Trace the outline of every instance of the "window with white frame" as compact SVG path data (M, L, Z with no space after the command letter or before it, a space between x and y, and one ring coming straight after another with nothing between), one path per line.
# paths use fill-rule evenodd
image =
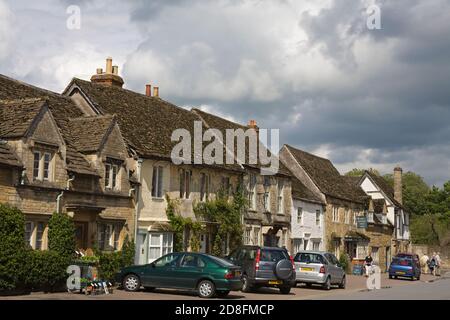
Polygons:
M117 180L118 180L119 166L115 164L108 162L109 163L105 163L105 188L109 190L118 190L120 185Z
M359 259L363 259L367 256L368 252L368 247L367 243L358 243L357 246L357 258Z
M120 223L105 223L101 222L97 224L97 245L100 250L108 251L117 250L119 249L119 245L120 233L122 228Z
M246 228L244 235L244 244L247 244L245 245L251 244L251 233L252 229L250 228Z
M248 196L248 198L250 210L255 210L256 208L256 175L254 174L250 174L249 177Z
M207 201L209 200L210 186L210 175L209 175L205 173L201 173L200 182L200 200L203 201Z
M320 249L320 241L313 240L312 243L312 248L313 246L312 250L315 251L319 251Z
M31 248L38 250L44 250L44 234L46 226L46 223L41 221L26 221L25 224L25 242L31 246Z
M293 252L296 253L297 253L302 250L302 239L293 239Z
M278 197L277 198L277 213L283 213L284 209L283 197L284 185L283 181L282 180L278 180L277 193Z
M335 222L339 222L339 208L333 206L332 211L332 221Z
M52 174L53 152L45 151L33 151L33 180L49 181L53 181Z
M302 207L298 207L297 210L297 222L299 225L303 225L303 209Z
M353 222L354 226L357 226L357 216L358 216L356 211L353 211Z
M152 186L151 193L152 197L157 198L162 198L163 196L163 167L161 166L153 166L152 181Z
M316 221L316 226L321 226L321 210L316 210L316 216L315 223Z
M183 199L188 199L190 198L191 184L192 171L184 169L180 170L180 198Z
M148 246L149 250L148 251L148 262L150 263L154 261L162 256L173 252L173 233L149 233Z

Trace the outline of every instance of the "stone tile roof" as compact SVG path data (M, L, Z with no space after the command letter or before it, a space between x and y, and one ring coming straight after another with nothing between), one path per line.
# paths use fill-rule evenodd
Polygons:
M365 172L389 199L390 201L394 203L394 205L400 208L404 207L395 199L394 194L394 190L392 186L388 184L388 182L382 177L368 170L365 171L367 172Z
M20 167L24 166L22 164L11 149L4 141L0 140L0 165L3 165L15 167Z
M95 152L99 149L106 135L110 130L114 124L114 116L110 115L104 116L83 117L70 119L68 124L71 134L73 142L77 150L84 153Z
M354 179L349 179L349 177L342 176L334 166L330 160L316 156L288 145L285 146L287 148L320 190L323 194L336 198L361 203L366 203L367 196L363 190L355 183Z
M26 135L33 121L37 115L42 109L46 102L46 101L40 98L27 98L29 99L13 100L0 100L0 138L18 138Z
M56 121L67 146L67 170L72 172L84 174L98 175L96 171L92 168L87 160L82 154L78 152L73 144L73 140L68 125L69 118L76 118L84 115L81 111L69 98L53 92L30 85L25 83L5 76L0 74L0 100L10 100L39 98L45 100L52 114ZM18 132L24 129L17 129ZM33 114L33 110L31 110L31 115ZM3 110L4 107L0 106Z
M322 200L307 188L301 181L294 177L292 179L292 195L293 199L296 199L304 201L317 203L322 204L324 204Z
M193 108L192 112L199 116L209 128L219 129L222 133L224 140L226 139L226 130L231 129L236 130L241 129L245 131L251 127L236 123L228 120L212 114L206 112L199 109ZM291 173L289 171L280 160L279 165L278 174L287 176L292 177ZM246 162L245 166L256 169L258 169L262 166L261 164L251 165L248 164L248 159L249 151L248 144L246 144ZM236 144L234 153L236 154Z

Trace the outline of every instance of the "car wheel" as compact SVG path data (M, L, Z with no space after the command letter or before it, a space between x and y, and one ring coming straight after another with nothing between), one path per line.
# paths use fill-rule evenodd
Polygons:
M214 283L208 280L203 280L199 283L198 288L198 293L201 298L211 298L215 293L215 287Z
M393 276L391 275L389 275L389 279L393 279Z
M140 280L138 276L134 274L128 274L124 279L122 284L124 288L126 291L135 292L139 290L141 285L141 284Z
M242 278L243 285L241 291L247 293L252 291L253 289L251 285L249 284L249 280L247 275L243 275Z
M220 298L224 298L231 292L228 290L224 291L217 291L216 296Z
M339 283L339 288L344 289L346 288L346 278L344 275L340 284Z
M323 289L328 290L332 289L331 288L331 281L329 276L326 281L323 285Z
M291 290L291 287L289 286L284 286L279 288L281 294L289 294Z

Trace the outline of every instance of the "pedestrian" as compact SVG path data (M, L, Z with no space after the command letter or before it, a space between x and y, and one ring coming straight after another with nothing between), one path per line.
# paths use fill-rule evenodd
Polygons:
M420 259L420 264L422 273L427 274L429 270L428 268L429 260L429 256L426 254L424 254Z
M429 266L431 274L434 276L436 275L436 252L433 252L432 256L430 260Z
M372 256L371 258L371 254L369 251L368 257L367 255L364 261L365 267L365 274L367 278L369 275L369 271L372 266L373 260Z
M440 276L441 260L440 256L440 252L437 252L436 257L435 255L436 265L435 270L436 270L435 272L436 276Z

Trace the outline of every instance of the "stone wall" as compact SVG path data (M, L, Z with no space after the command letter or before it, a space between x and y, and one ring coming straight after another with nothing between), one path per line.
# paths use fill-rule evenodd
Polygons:
M433 252L440 253L440 257L442 261L442 268L448 270L450 270L450 246L445 246L445 247L426 245L415 244L411 245L411 252L418 254L420 258L421 257L426 254L427 255L431 258Z

